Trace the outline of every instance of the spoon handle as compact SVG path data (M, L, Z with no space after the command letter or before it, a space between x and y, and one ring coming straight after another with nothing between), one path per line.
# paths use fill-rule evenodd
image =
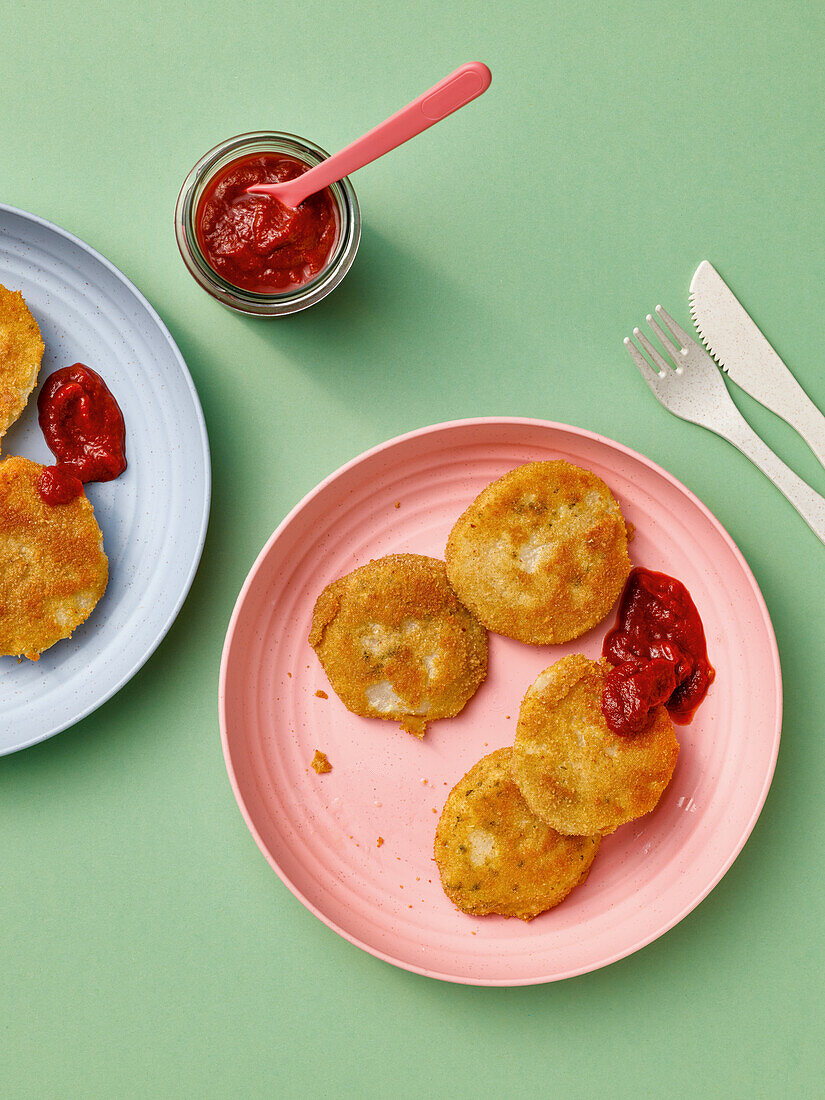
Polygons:
M487 66L479 62L471 62L461 66L416 99L366 134L290 183L289 205L297 206L303 199L362 167L417 135L481 95L490 86L491 74Z

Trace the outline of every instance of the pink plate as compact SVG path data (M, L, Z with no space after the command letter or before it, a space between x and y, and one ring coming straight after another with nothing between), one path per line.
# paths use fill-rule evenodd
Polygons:
M642 456L601 436L572 427L538 420L489 418L434 425L392 440L350 462L319 485L285 519L262 550L240 593L226 638L220 678L220 719L225 759L235 795L254 838L279 877L308 909L350 942L399 967L444 980L473 984L516 985L553 981L596 969L642 948L676 924L704 898L731 865L754 825L768 791L778 750L781 720L781 675L774 633L761 593L741 553L712 514L677 480ZM607 623L565 647L532 647L490 634L490 676L459 717L434 723L422 742L386 721L356 718L338 701L306 639L315 598L327 583L373 557L407 551L442 557L451 524L485 485L519 463L561 457L590 469L607 481L636 530L632 560L685 581L703 618L716 680L691 726L676 728L682 748L675 776L656 811L607 837L587 882L558 907L528 923L496 917L475 919L456 911L442 891L432 855L435 826L448 791L481 756L513 741L520 699L539 672L568 651L598 656ZM316 747L327 754L334 770L318 776L309 765Z

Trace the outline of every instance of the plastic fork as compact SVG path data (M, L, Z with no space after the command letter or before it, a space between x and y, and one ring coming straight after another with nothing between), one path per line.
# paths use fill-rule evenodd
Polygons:
M650 314L646 319L665 354L661 352L637 326L632 333L650 361L628 337L624 343L631 357L656 398L671 413L682 419L709 429L732 444L751 460L779 489L821 541L825 545L825 499L789 468L757 435L742 416L733 401L716 363L706 351L680 327L661 306L657 304L655 312L665 328Z

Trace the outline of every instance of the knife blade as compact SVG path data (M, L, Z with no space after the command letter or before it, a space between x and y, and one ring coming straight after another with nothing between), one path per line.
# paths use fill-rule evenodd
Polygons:
M690 285L690 311L700 337L710 353L735 384L772 412L783 419L800 434L821 463L825 467L825 417L804 391L725 282L711 264L705 260L697 268Z

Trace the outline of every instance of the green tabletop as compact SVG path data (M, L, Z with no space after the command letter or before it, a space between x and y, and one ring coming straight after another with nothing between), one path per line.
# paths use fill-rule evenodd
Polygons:
M815 401L825 409L822 331L825 91L822 5L808 2L599 3L330 0L104 4L96 0L3 4L0 199L58 223L100 250L144 291L179 343L203 402L212 448L214 493L206 550L189 598L164 643L137 676L93 716L49 741L0 761L0 1094L4 1097L532 1096L822 1096L825 895L822 831L825 549L767 480L725 441L673 418L654 402L620 343L658 300L688 324L688 280L704 257L724 274ZM495 414L549 418L595 430L639 450L683 480L718 516L742 549L763 591L778 635L786 697L782 750L770 796L748 844L716 890L676 928L637 954L596 973L552 985L510 989L451 986L393 968L348 944L305 910L267 866L243 823L224 770L216 714L221 644L240 584L267 536L305 492L345 460L395 434L444 419ZM215 304L189 277L176 250L172 217L179 186L195 160L225 136L261 128L287 129L336 150L465 61L487 61L494 84L481 100L354 177L365 221L360 252L344 284L316 309L275 323L243 319ZM735 398L753 425L800 474L825 493L825 472L791 430L739 393Z

